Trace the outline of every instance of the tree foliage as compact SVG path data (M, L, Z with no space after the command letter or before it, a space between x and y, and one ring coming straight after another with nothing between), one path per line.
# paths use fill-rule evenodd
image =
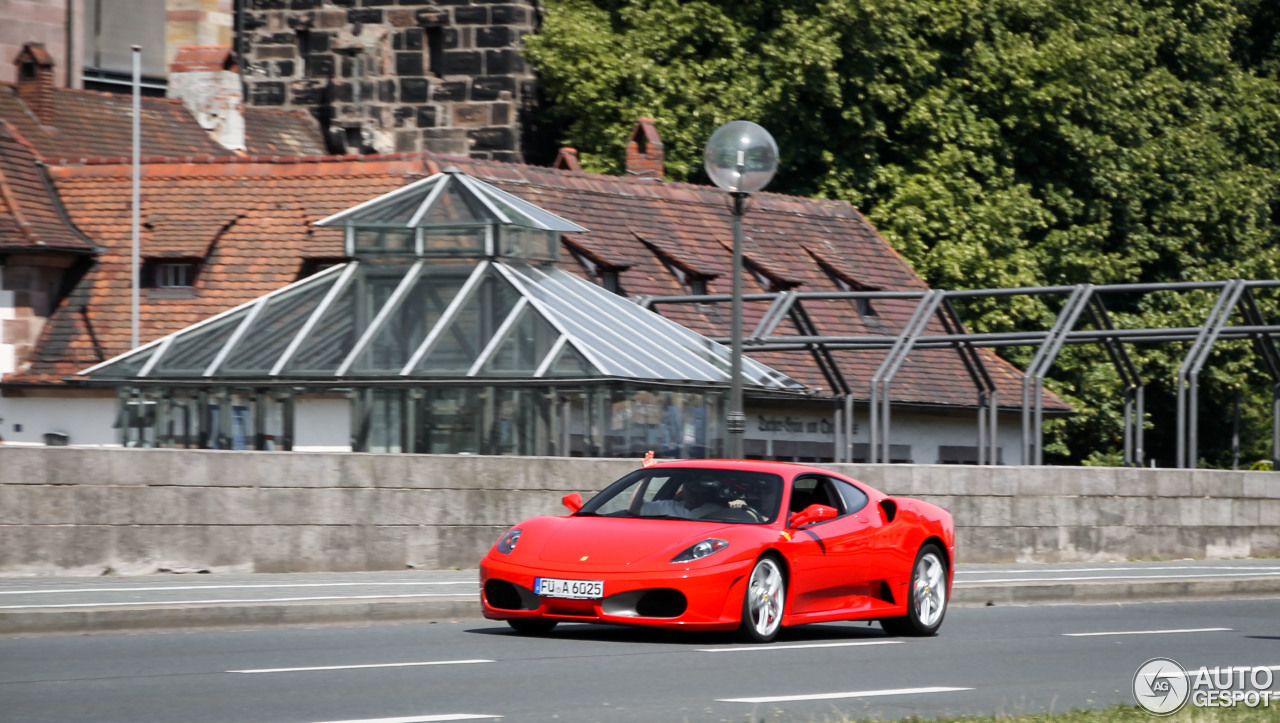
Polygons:
M628 130L638 116L653 116L666 145L668 177L701 182L701 149L713 129L734 117L755 120L774 132L783 160L771 190L846 199L861 209L933 287L950 288L1280 278L1280 4L1268 0L550 0L528 51L548 100L543 118L560 129L562 142L577 147L588 170L621 173ZM1119 442L1118 381L1099 348L1074 346L1063 353L1050 385L1074 403L1080 415L1054 426L1053 451L1060 461L1113 453ZM1231 399L1242 394L1247 457L1269 457L1270 385L1244 343L1220 347L1203 379L1206 423L1201 443L1212 464L1226 464ZM1111 300L1121 325L1197 326L1203 321L1213 297L1204 293L1166 293ZM1054 303L1029 298L971 305L964 311L975 330L1044 328L1054 318ZM1135 348L1145 378L1152 382L1147 409L1155 415L1170 412L1172 381L1185 348L1170 344ZM1171 461L1172 440L1153 435L1153 455ZM1033 349L1007 351L1014 363L1026 363Z

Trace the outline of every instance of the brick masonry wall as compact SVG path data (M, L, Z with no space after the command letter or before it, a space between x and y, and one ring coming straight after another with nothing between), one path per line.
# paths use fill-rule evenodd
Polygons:
M415 152L420 150L508 161L523 161L522 135L525 118L535 102L534 76L521 55L522 38L535 29L536 12L533 0L490 2L466 0L246 0L241 17L240 47L249 104L313 112L329 130L331 142L345 144L346 152Z
M138 573L164 568L256 571L260 572L472 568L503 529L530 515L564 513L559 498L575 490L587 496L636 467L637 460L156 450L0 446L0 575ZM1042 468L903 465L839 465L837 469L893 494L917 496L948 506L957 519L960 562L1059 561L1280 556L1280 476L1275 473L1091 468Z

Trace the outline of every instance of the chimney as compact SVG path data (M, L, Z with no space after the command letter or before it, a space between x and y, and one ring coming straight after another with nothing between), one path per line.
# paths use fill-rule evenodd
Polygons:
M246 148L242 90L236 62L230 46L222 45L181 46L169 68L168 97L180 99L202 128L206 130L218 144L229 150L242 151Z
M660 180L665 176L664 157L664 146L658 135L653 118L640 118L634 127L627 145L626 162L626 174L642 178Z
M54 62L43 43L27 43L15 59L18 96L41 124L50 125L54 119Z
M552 165L553 168L561 170L578 171L582 170L576 148L567 147L561 147L555 160Z

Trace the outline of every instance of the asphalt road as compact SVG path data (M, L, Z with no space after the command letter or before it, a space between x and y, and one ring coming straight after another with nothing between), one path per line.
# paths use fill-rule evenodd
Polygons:
M471 621L369 627L14 638L0 640L0 721L125 721L396 722L498 718L517 721L687 721L830 720L1063 710L1132 702L1131 685L1136 668L1152 657L1171 657L1185 666L1280 666L1280 599L951 609L937 638L889 639L877 627L858 624L819 625L787 631L774 646L749 646L722 635L691 635L586 625L563 625L546 638L517 637L502 623Z

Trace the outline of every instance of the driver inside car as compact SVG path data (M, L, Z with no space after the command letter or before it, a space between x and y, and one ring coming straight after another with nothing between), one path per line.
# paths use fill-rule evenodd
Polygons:
M666 516L690 519L698 519L723 512L727 508L738 509L747 506L745 500L739 499L732 500L726 505L718 500L714 481L698 481L684 484L680 499L673 499L646 501L641 505L641 516Z

